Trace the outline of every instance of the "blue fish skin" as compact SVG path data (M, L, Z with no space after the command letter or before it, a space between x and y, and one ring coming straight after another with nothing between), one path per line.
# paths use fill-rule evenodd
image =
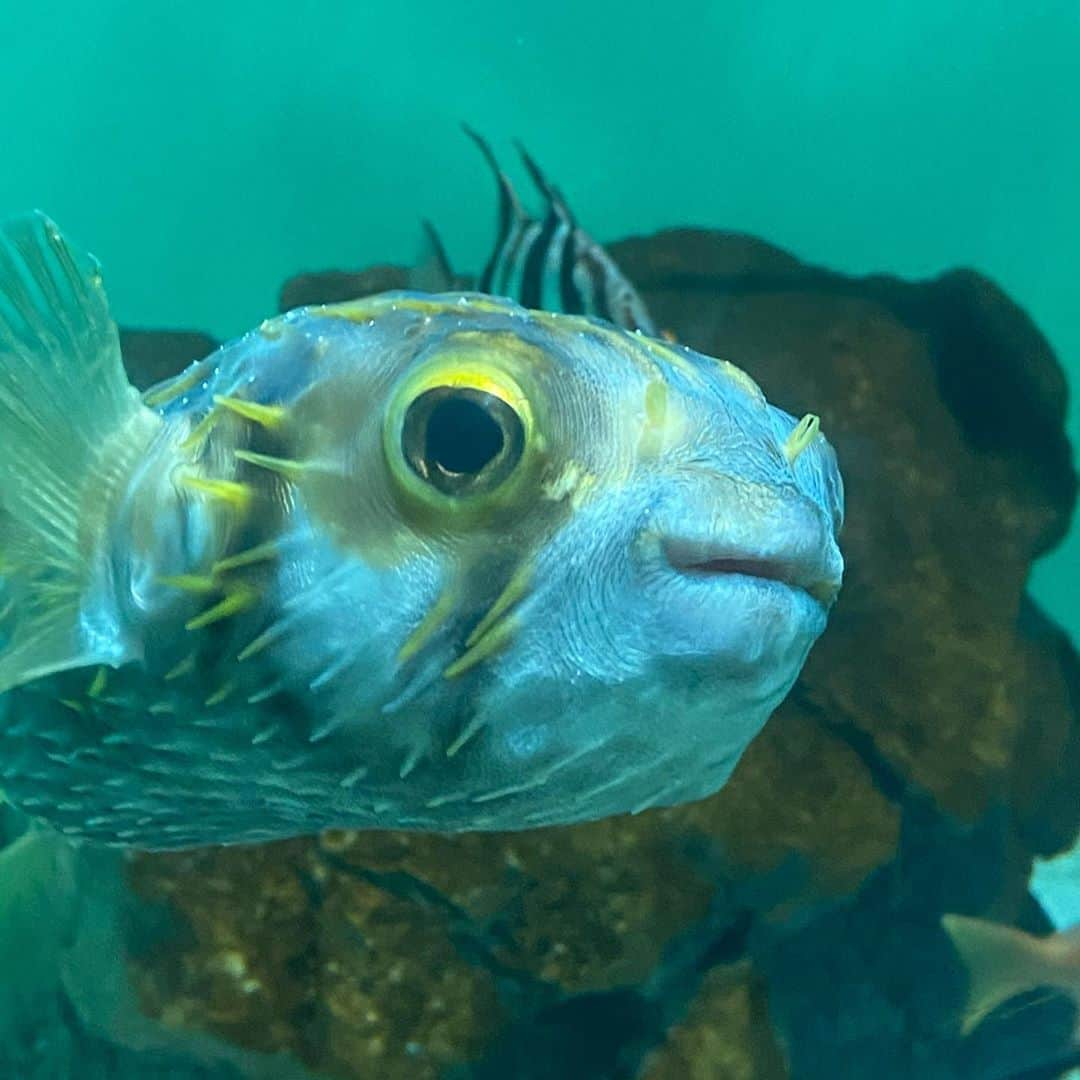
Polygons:
M834 453L816 424L772 408L750 378L732 365L590 318L533 311L479 294L395 294L287 313L229 344L139 401L124 379L99 279L44 218L7 228L0 273L0 657L0 787L11 801L69 834L115 845L154 849L268 840L336 827L459 830L517 829L586 820L704 797L722 787L748 743L790 689L840 589L843 491Z

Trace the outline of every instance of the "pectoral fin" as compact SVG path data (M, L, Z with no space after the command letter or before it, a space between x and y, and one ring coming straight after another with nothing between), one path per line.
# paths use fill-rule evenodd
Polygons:
M100 561L108 514L116 496L161 423L128 382L122 364L117 328L111 319L97 263L72 251L54 224L39 213L7 223L0 231L0 610L10 605L9 621L0 631L0 692L50 672L97 662L116 662L115 645L82 623L83 601Z

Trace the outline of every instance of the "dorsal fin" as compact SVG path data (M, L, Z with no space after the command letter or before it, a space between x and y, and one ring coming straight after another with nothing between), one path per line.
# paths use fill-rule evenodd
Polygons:
M499 194L498 231L494 245L477 282L477 291L509 296L528 307L545 307L549 310L595 315L628 329L636 329L655 336L656 328L641 296L604 249L582 229L560 190L553 184L520 141L513 142L526 170L545 202L543 216L537 219L525 210L487 140L463 122L462 129L478 147L496 179Z
M478 282L480 292L491 292L498 266L505 256L508 245L514 247L522 229L528 224L529 218L521 206L513 186L501 168L488 142L464 122L461 127L479 148L495 177L499 193L498 225L495 245Z
M574 216L560 190L549 181L539 166L520 141L515 140L514 145L533 182L548 203L551 211L555 213L558 218L572 227L576 225Z
M415 267L409 271L409 288L436 294L454 289L456 279L447 252L440 236L432 223L424 218L422 225L424 236L424 246Z

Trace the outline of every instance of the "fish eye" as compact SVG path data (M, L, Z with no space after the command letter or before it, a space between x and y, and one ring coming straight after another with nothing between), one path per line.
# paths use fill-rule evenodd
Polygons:
M493 490L510 474L521 459L525 441L525 429L521 418L512 406L501 397L476 387L448 385L434 387L419 394L406 409L401 430L401 452L414 473L443 494L457 496Z

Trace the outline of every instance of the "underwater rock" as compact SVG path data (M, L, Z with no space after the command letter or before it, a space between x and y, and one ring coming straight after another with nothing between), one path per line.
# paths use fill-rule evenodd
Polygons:
M259 847L195 850L180 857L146 856L133 868L132 883L145 899L171 902L187 933L156 948L150 963L138 962L134 969L144 1008L170 1024L217 1031L256 1051L288 1050L330 1076L435 1077L444 1066L478 1052L498 1012L490 972L458 955L443 915L452 902L430 903L438 892L410 889L408 872L393 870L402 895L380 885L379 868L399 865L397 834L386 834L387 851L373 850L354 876L346 857L352 835L331 833L316 843L293 841Z
M813 268L760 241L733 234L676 230L610 248L662 326L688 345L743 366L781 408L818 411L843 466L850 510L842 541L849 569L840 600L794 691L748 750L725 790L697 804L556 830L450 837L348 832L259 848L141 856L132 867L131 883L145 899L170 904L182 929L167 946L134 956L130 970L148 1014L266 1051L284 1050L332 1076L494 1076L508 1036L534 1047L530 1075L589 1075L590 1032L579 1032L580 1071L566 1066L567 1042L547 1039L552 1015L587 1018L598 1003L619 1016L627 987L661 1011L653 1049L634 1058L641 1077L783 1076L785 1056L798 1076L859 1075L847 1066L881 1059L881 1039L898 1051L888 1076L970 1076L951 1015L959 976L935 921L946 908L1008 919L1033 918L1025 887L1032 857L1068 847L1080 825L1074 778L1080 774L1077 656L1068 639L1024 595L1031 562L1065 535L1077 484L1064 431L1065 383L1050 348L1027 317L985 277L963 270L915 284L884 276L853 278ZM283 305L329 301L406 285L406 270L380 267L358 274L305 275L284 287ZM940 972L905 1014L894 1005L895 986L913 986L915 955ZM673 990L665 974L691 938L699 948ZM763 1041L767 1014L785 1051ZM746 974L732 981L728 968L742 957ZM144 360L127 352L138 382ZM825 1055L831 1031L846 1038ZM815 1053L835 1071L814 1071Z
M405 268L389 265L379 265L356 272L336 271L302 274L287 281L280 292L279 307L282 312L306 305L349 301L367 295L385 291L409 288L409 271Z
M123 329L121 333L121 348L126 368L134 383L141 391L177 373L189 364L206 356L216 348L218 343L214 338L202 333L183 331L162 331Z

